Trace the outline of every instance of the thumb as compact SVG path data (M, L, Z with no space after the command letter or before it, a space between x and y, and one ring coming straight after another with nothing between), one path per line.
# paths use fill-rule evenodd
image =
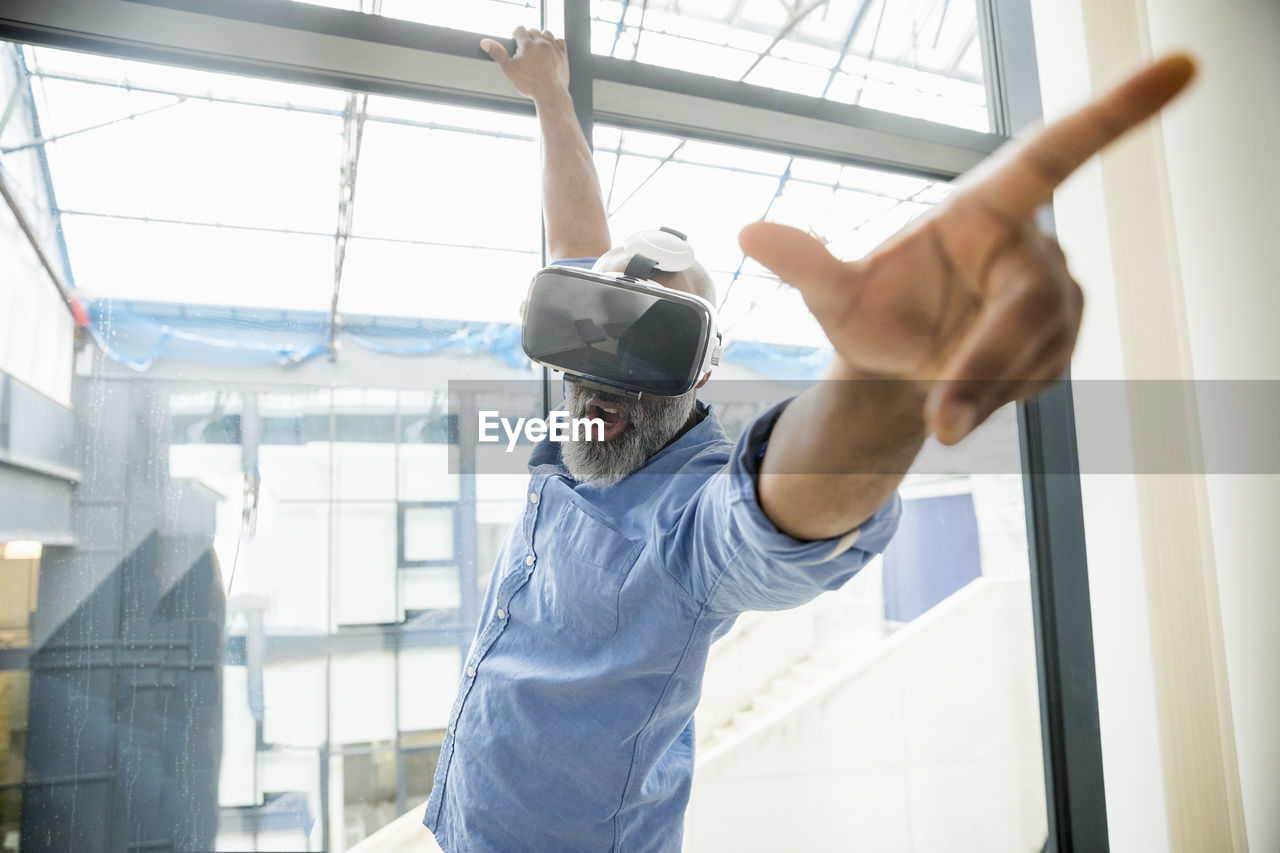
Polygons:
M811 307L821 310L822 306L835 299L846 297L853 272L851 266L832 255L823 243L808 233L793 227L769 222L755 222L743 228L739 235L739 244L745 254L753 258L775 273L786 283L800 291Z
M481 40L480 47L496 62L501 66L505 66L512 60L506 49L502 44L492 39L486 38Z

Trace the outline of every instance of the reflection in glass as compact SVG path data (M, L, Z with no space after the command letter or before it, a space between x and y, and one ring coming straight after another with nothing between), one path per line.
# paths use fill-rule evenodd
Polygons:
M397 756L394 749L371 744L348 748L334 763L340 766L343 795L343 828L345 845L354 844L397 817L396 785Z
M24 783L30 690L30 671L0 667L0 839L7 849L17 845L10 842L21 836L22 787ZM37 605L41 543L33 541L16 541L0 546L0 656L8 650L27 650L31 643L31 621Z
M412 506L404 510L404 562L449 561L455 556L453 536L454 522L454 512L450 507Z
M38 577L27 563L0 559L0 815L7 847L22 837L50 839L51 849L117 849L152 845L179 849L342 850L424 800L477 611L477 555L505 531L524 485L489 488L478 505L475 484L448 471L457 451L444 391L449 378L534 376L518 345L518 298L539 263L537 146L531 118L369 97L359 192L344 269L334 271L339 176L347 168L341 143L349 93L24 47L36 114L6 89L4 102L45 130L50 182L59 196L71 268L90 319L66 415L81 483L74 493L75 544L45 545ZM474 155L490 158L482 174L504 188L501 210L476 202ZM329 317L335 288L341 311Z

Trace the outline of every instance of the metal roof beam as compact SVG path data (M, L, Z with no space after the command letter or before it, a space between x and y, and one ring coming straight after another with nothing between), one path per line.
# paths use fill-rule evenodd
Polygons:
M712 77L596 56L594 98L596 121L633 128L766 149L795 156L820 158L910 172L928 177L950 179L972 168L1004 142L1002 137L817 98Z
M365 92L461 103L532 115L532 104L512 89L500 70L478 46L480 35L350 11L277 0L44 0L38 4L0 0L0 38L35 44Z
M477 46L483 35L282 0L48 0L36 4L0 0L0 38L388 95L435 100L530 114L531 103L512 89L499 68ZM763 148L795 156L814 157L900 170L935 178L951 178L973 167L1000 144L1002 137L762 87L593 55L595 119L627 127Z

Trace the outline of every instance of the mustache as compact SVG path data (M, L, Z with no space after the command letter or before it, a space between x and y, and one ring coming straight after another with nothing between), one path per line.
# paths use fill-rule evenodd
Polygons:
M567 396L573 407L575 415L581 415L585 413L587 405L593 399L616 408L628 415L633 414L639 403L634 397L603 391L599 391L576 385L571 385Z
M615 403L625 405L635 404L636 400L632 397L626 396L604 391L599 391L589 395L604 402Z

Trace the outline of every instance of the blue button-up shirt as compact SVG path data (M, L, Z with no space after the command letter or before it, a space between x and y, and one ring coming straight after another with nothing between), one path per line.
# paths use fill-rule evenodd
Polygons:
M890 540L901 510L897 495L854 533L830 540L800 541L777 530L758 506L754 480L764 444L782 405L759 417L736 445L728 439L714 413L699 404L704 419L614 487L597 488L574 481L560 460L559 444L544 441L533 450L525 509L509 534L496 564L450 718L424 820L445 851L679 851L694 767L694 716L710 645L744 611L792 608L845 583Z

